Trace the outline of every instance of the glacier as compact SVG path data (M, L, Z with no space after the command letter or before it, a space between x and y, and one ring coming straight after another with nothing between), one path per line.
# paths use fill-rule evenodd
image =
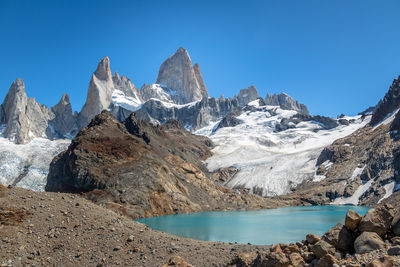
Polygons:
M223 168L234 167L239 171L224 184L231 188L246 188L255 193L265 196L275 196L290 193L293 188L304 181L308 180L319 181L326 177L316 174L316 162L323 149L338 139L344 137L365 126L370 121L370 116L365 118L361 116L347 117L344 118L352 122L348 125L341 125L329 130L324 129L321 124L315 121L305 121L298 123L296 127L279 132L275 132L275 126L284 118L290 118L298 112L291 110L284 110L277 106L260 106L257 100L248 104L255 109L241 113L237 118L242 122L234 127L226 127L217 129L218 121L214 121L207 126L194 132L198 134L208 136L214 143L213 155L205 161L207 168L211 171L216 171Z
M16 144L0 135L0 182L4 185L11 185L26 188L37 191L43 191L46 184L50 163L55 156L66 149L72 141L68 139L51 140L44 138L35 138L26 144Z

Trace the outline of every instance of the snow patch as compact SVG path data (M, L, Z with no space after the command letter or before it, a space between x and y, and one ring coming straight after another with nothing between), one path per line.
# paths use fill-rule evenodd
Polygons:
M125 93L119 90L114 90L112 96L112 103L114 106L118 106L130 111L134 112L141 108L142 104L142 101L139 100L139 98L129 97L124 94Z
M356 190L352 196L347 198L345 197L336 198L331 204L334 205L358 205L360 197L370 188L374 181L372 179L367 182L363 184Z
M383 186L385 190L385 194L378 202L378 204L383 200L389 197L393 194L395 187L395 183L394 181L390 183Z

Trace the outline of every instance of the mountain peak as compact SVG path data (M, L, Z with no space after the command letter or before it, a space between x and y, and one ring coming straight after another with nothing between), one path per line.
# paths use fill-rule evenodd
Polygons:
M206 88L200 72L199 66L193 67L189 54L186 49L180 47L173 55L163 62L160 68L156 83L164 85L171 91L175 91L174 101L180 104L201 100L206 94L208 97L208 93L204 93ZM195 68L198 70L196 74Z
M111 80L112 78L110 66L110 61L108 57L107 56L103 58L100 61L94 74L98 79L103 80Z

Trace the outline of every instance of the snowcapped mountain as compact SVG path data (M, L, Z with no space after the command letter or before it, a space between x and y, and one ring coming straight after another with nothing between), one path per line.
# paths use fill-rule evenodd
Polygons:
M323 123L317 121L319 117L312 117L300 120L296 117L300 112L292 110L285 110L277 106L270 106L259 100L254 100L244 107L241 114L235 117L239 123L232 127L218 127L219 121L213 122L208 126L198 130L194 133L209 136L217 146L213 151L213 156L207 159L206 163L210 171L214 171L230 167L234 167L237 171L235 175L224 184L230 188L248 188L251 192L266 196L282 195L288 193L297 185L307 180L316 181L323 180L324 176L316 174L317 168L317 160L323 148L330 144L335 140L346 136L369 123L369 118L353 117L346 117L341 119L343 124L337 123L337 127L331 129ZM289 120L289 129L279 131L282 121Z
M0 171L0 182L42 190L44 185L51 159L60 152L66 149L72 138L98 114L106 108L120 121L124 121L134 111L137 118L156 124L163 124L172 119L179 120L185 128L197 134L209 136L216 145L213 156L205 161L210 171L233 167L237 170L225 184L232 188L248 188L253 192L264 196L281 195L289 192L295 187L305 181L322 181L325 176L316 174L317 162L322 150L336 140L350 134L367 124L369 120L369 116L343 117L336 119L310 115L306 106L284 93L277 95L267 95L263 100L254 85L242 90L232 98L210 98L198 63L193 65L186 49L180 48L161 65L156 83L144 85L139 91L129 78L116 72L112 77L109 57L101 59L89 82L87 98L81 111L73 113L68 95L64 94L59 103L50 109L26 96L24 83L19 79L13 83L7 96L0 109L0 121L3 131L0 141Z

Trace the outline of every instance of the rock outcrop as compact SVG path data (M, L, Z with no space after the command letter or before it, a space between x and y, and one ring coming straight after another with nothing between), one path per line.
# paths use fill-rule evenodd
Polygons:
M64 94L58 104L52 107L51 110L55 116L52 120L49 121L49 125L52 132L58 137L65 137L70 138L76 135L78 131L77 118L77 113L73 114L72 108L68 94Z
M202 78L199 66L194 67L186 49L180 47L173 56L169 57L161 66L158 75L156 83L163 85L168 88L174 101L179 104L183 104L201 100L204 96L208 96L207 89Z
M139 91L131 81L129 78L123 75L121 76L116 72L115 72L112 78L115 90L119 90L123 92L125 96L132 97L140 101L142 100L140 96Z
M386 116L393 112L397 109L400 108L400 76L396 79L395 79L390 87L388 92L385 94L384 98L380 101L376 107L375 111L374 111L370 122L373 126L377 124L383 120Z
M268 105L280 106L283 109L290 110L294 110L299 112L300 113L304 114L309 115L309 112L307 107L303 104L301 104L297 101L285 93L269 95L268 92L264 101Z
M244 106L250 102L255 100L259 98L259 95L257 90L255 86L252 85L246 89L241 89L238 96L237 97L240 105L243 106Z
M275 201L266 199L243 192L239 194L214 182L202 162L207 157L211 155L212 144L208 138L193 135L186 131L179 122L169 121L162 126L154 126L145 121L138 119L134 113L122 123L118 122L108 111L104 111L93 119L89 125L80 131L67 150L56 157L51 164L46 187L46 191L63 192L81 192L86 197L98 203L112 208L133 218L162 215L183 212L192 212L204 210L228 209L240 206L246 208L252 208L271 207Z

